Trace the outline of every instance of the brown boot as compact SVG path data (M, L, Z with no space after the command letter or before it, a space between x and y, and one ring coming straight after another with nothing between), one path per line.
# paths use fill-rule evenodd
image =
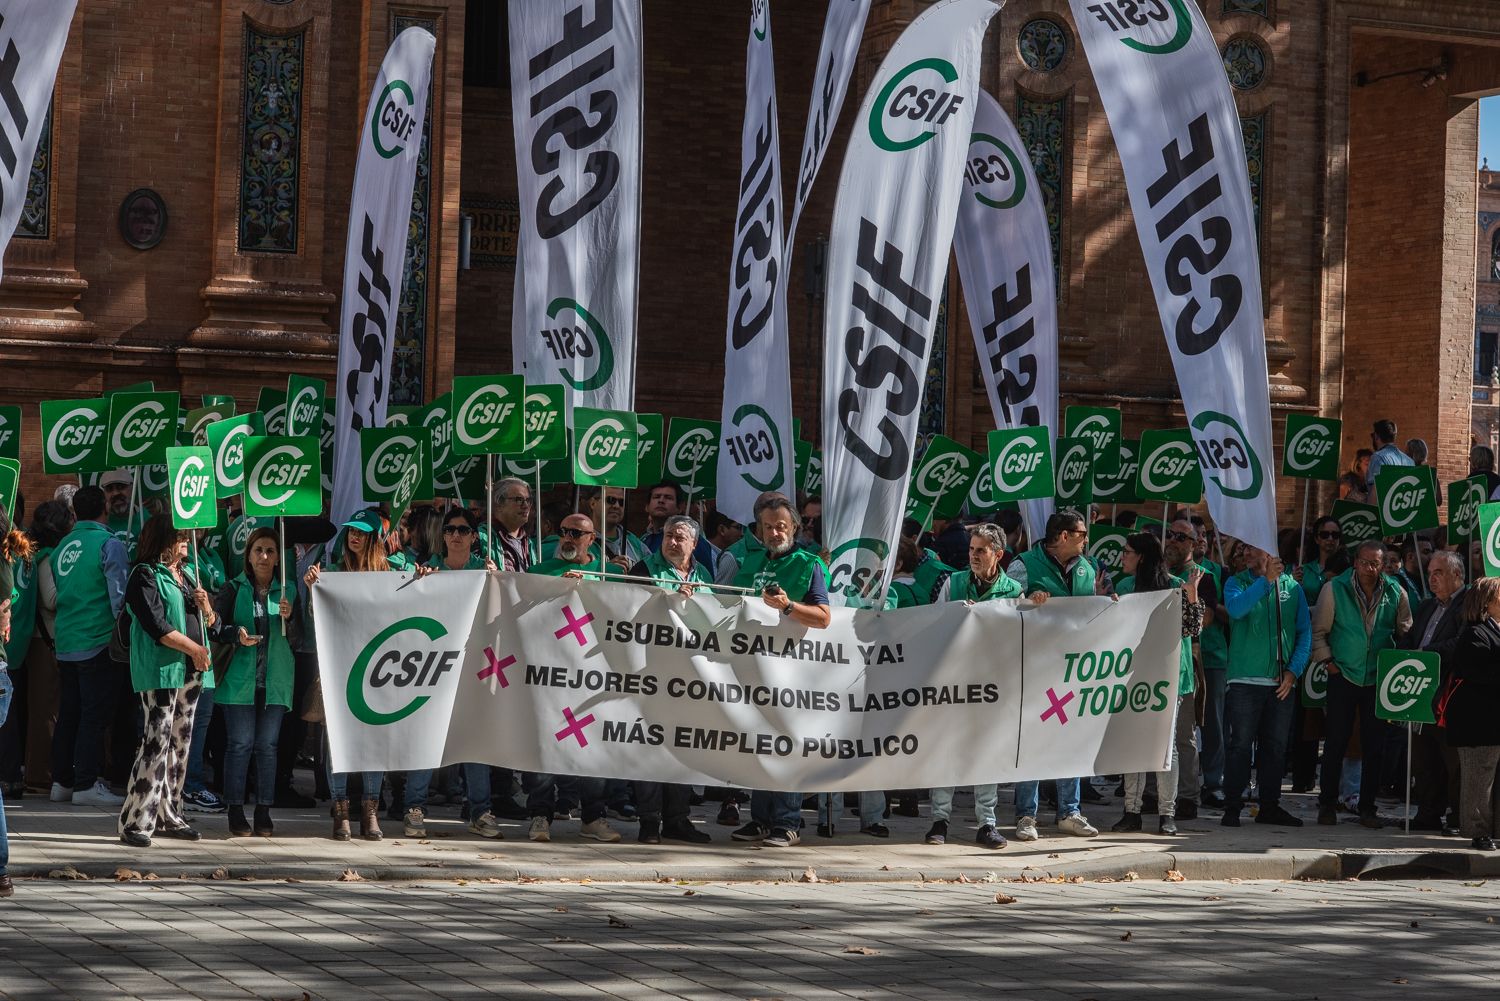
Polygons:
M362 811L360 821L361 836L364 840L373 841L381 841L383 836L378 821L379 800L367 798L362 800Z
M349 806L348 799L333 801L331 812L333 820L332 839L338 841L348 841L351 837L349 818Z

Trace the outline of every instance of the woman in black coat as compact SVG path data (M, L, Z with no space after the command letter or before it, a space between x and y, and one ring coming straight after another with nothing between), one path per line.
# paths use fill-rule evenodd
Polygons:
M1452 686L1446 696L1442 717L1449 745L1457 750L1461 775L1460 815L1462 832L1472 838L1475 849L1495 850L1496 821L1500 811L1500 783L1496 782L1500 758L1500 578L1479 578L1468 589L1463 609L1467 624L1458 639L1452 658Z

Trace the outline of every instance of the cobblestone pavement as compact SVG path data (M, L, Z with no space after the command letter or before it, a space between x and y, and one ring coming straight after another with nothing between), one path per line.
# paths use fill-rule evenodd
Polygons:
M508 998L883 998L998 997L1009 999L1201 998L1356 999L1493 998L1500 994L1500 882L1259 882L738 884L515 883L77 882L26 880L0 908L0 996L7 998L403 999ZM1017 899L997 904L997 891Z

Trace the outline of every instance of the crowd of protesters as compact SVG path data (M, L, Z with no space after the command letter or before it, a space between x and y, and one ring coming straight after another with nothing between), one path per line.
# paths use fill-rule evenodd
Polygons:
M835 838L845 807L838 792L708 789L611 777L577 778L469 764L422 772L342 774L328 770L310 593L326 573L476 571L586 577L600 565L641 585L683 590L736 584L807 629L831 621L818 499L763 494L748 527L701 509L691 518L682 486L663 482L643 491L646 518L635 535L622 489L557 490L540 513L525 481L499 480L488 518L480 505L419 504L393 527L378 508L336 525L320 519L292 519L283 538L272 523L226 509L223 529L190 537L151 504L133 513L131 473L115 470L95 485L61 488L14 527L0 514L0 742L0 794L115 811L120 841L144 850L160 839L199 840L193 815L223 815L228 836L272 836L274 809L303 811L328 802L333 839L382 839L382 818L410 837L425 837L428 809L453 805L476 837L503 838L502 820L522 822L531 841L549 841L557 819L578 817L580 837L608 843L623 838L613 823L634 823L639 842L710 842L711 834L690 819L690 806L714 799L733 839L782 848L800 843L803 809L816 809L818 837ZM1334 825L1344 810L1372 829L1384 825L1376 800L1414 796L1412 828L1468 838L1476 849L1493 850L1500 783L1500 578L1486 578L1475 554L1446 547L1444 533L1346 546L1337 520L1327 515L1283 533L1277 554L1217 536L1194 509L1182 508L1163 523L1126 510L1112 517L1127 533L1121 571L1111 573L1086 552L1090 525L1109 521L1101 508L1053 513L1039 539L1027 541L1019 513L903 525L887 607L1181 590L1182 633L1176 730L1169 766L1156 773L1015 783L1014 838L1034 842L1044 801L1059 835L1087 838L1099 833L1083 812L1108 803L1111 779L1124 808L1113 832L1140 832L1149 813L1164 836L1205 808L1220 811L1220 824L1303 825L1281 802L1282 791L1318 792L1316 822ZM1417 727L1407 790L1405 744L1375 712L1375 661L1386 648L1436 650L1443 660L1438 724ZM860 835L887 839L889 815L919 816L923 795L930 800L929 845L952 838L954 789L860 791L852 809ZM1426 462L1425 443L1397 447L1395 423L1382 420L1338 487L1341 498L1370 499L1380 467ZM997 785L974 787L975 844L1004 848ZM1305 709L1298 696L1302 673L1321 663L1329 673L1325 706ZM1470 469L1500 492L1490 449L1475 447ZM0 808L0 896L10 895L3 816ZM312 778L297 788L298 765Z

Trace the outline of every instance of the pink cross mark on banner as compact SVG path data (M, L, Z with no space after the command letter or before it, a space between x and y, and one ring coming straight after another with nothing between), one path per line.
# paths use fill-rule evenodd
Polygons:
M572 707L563 708L563 716L568 725L561 730L555 733L555 739L559 742L571 736L577 739L580 747L588 747L588 741L583 731L584 727L595 721L595 715L588 714L579 719L574 717Z
M477 673L478 680L484 681L492 676L497 677L501 689L509 686L504 673L505 669L517 662L514 655L509 655L503 660L497 659L492 648L486 647L484 651L489 666Z
M1075 698L1076 693L1068 691L1060 700L1051 687L1046 693L1052 706L1040 715L1041 720L1045 721L1054 715L1058 717L1060 725L1068 723L1068 716L1064 708L1068 702Z
M587 646L587 641L584 636L583 627L591 622L594 618L593 613L587 613L580 617L575 615L570 606L565 606L563 612L568 624L554 632L555 637L561 639L571 633L577 641L580 646Z

